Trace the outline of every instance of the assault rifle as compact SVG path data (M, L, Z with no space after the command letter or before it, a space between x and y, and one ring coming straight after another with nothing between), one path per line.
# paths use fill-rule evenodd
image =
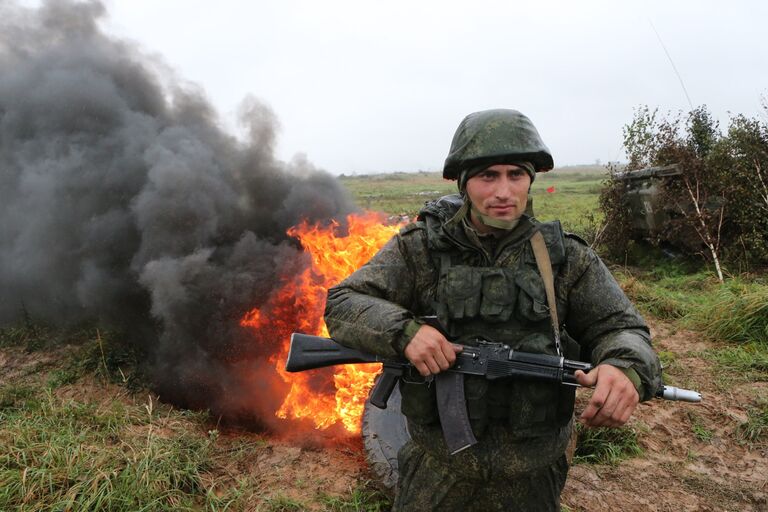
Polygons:
M505 344L480 340L477 346L463 346L463 350L456 354L456 361L450 369L434 376L436 388L438 411L446 443L451 454L457 453L477 442L472 431L465 403L463 375L479 375L491 380L508 377L559 382L564 385L579 386L575 378L575 371L580 370L586 373L593 368L591 364L550 355L515 351ZM293 332L285 371L296 372L342 364L383 363L383 370L369 396L370 404L385 410L390 395L399 378L418 374L412 364L404 358L387 359L342 346L332 339ZM669 386L663 386L656 393L657 398L690 402L701 402L701 396L698 392Z

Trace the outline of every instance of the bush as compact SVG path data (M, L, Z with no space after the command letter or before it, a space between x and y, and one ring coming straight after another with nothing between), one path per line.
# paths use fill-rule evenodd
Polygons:
M629 159L625 172L652 166L676 165L681 172L680 176L665 178L659 181L663 202L669 209L669 221L659 231L648 236L648 243L659 245L672 241L676 248L688 255L704 256L710 261L720 260L742 272L768 265L768 124L740 115L733 117L725 134L721 133L718 124L703 105L687 114L660 116L657 111L644 107L637 109L633 121L624 128L624 147ZM633 234L627 198L627 183L612 172L601 194L600 207L606 219L612 220L605 230L602 241L611 256L623 256Z

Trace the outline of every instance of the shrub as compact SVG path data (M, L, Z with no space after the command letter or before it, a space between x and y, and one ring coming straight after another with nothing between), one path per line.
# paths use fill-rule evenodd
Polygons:
M737 115L731 119L727 131L723 133L704 105L684 115L680 113L662 116L647 107L636 109L634 118L624 129L624 147L629 159L625 171L633 171L646 167L676 165L681 175L659 180L663 203L669 210L669 221L657 233L651 233L647 238L650 243L656 245L672 241L677 248L688 255L702 255L712 262L723 261L741 271L768 266L768 125L759 120ZM612 219L603 236L605 247L614 257L623 255L632 236L630 212L627 199L627 182L612 172L601 194L600 207L606 219Z

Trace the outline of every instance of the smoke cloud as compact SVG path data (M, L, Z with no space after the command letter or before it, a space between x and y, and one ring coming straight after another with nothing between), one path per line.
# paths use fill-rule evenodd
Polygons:
M152 367L158 391L164 399L194 408L222 404L223 413L237 414L237 400L223 400L235 390L251 392L247 407L273 412L279 404L260 390L277 385L271 372L238 372L237 365L265 366L265 357L274 351L275 340L254 339L254 333L238 326L244 312L266 301L282 276L296 274L309 263L297 243L285 235L286 229L305 218L314 221L342 216L354 208L337 181L300 157L287 164L274 159L276 120L270 109L253 99L244 100L240 114L247 136L244 141L225 132L202 90L177 78L161 61L147 56L131 44L106 36L97 23L107 13L100 2L47 1L36 11L0 0L0 325L17 322L25 311L35 320L62 325L94 320L126 328L136 342L152 349Z

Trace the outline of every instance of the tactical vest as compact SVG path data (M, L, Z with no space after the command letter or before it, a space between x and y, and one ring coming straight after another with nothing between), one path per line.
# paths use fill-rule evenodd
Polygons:
M524 240L510 251L503 251L500 266L478 266L476 257L454 246L446 250L445 240L430 240L437 235L428 231L429 248L439 275L435 296L434 311L453 341L472 346L479 339L505 343L514 349L534 353L557 354L545 288L531 245ZM541 435L566 425L572 417L575 392L573 388L554 383L515 379L488 380L477 376L465 376L465 391L469 416L476 436L481 436L490 421L505 421L522 436ZM438 422L434 385L403 381L401 385L402 411L409 419L421 425ZM544 237L555 275L566 257L563 234L559 222L538 224ZM578 359L578 345L561 329L563 356Z

